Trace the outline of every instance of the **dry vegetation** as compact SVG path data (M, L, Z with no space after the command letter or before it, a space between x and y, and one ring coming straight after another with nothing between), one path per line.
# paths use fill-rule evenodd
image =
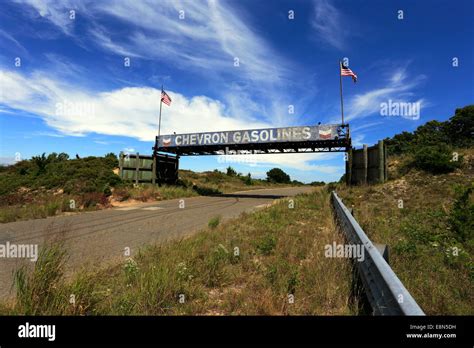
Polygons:
M432 315L461 314L474 314L474 265L473 261L474 241L472 228L466 236L461 236L454 231L450 222L455 215L454 204L459 200L460 192L472 187L474 178L474 149L458 150L464 157L464 167L449 174L434 175L413 169L407 169L404 165L410 158L397 156L390 159L390 177L395 179L381 185L353 187L338 186L337 190L347 206L354 206L354 215L373 242L388 244L390 248L390 263L395 272L425 312ZM472 215L473 193L470 197ZM400 200L403 200L403 208L399 208ZM458 250L456 255L454 247Z
M209 228L198 234L183 240L170 242L145 248L134 258L96 273L79 272L69 281L65 281L59 268L62 263L57 260L63 255L54 248L47 250L38 261L34 272L18 271L16 277L22 286L18 288L17 301L12 304L2 304L0 311L4 314L56 314L185 315L231 315L235 314L276 315L294 314L343 315L356 314L356 304L351 299L351 263L346 259L324 258L324 245L343 241L336 229L330 212L328 192L320 188L313 193L296 197L294 209L290 209L287 200L281 200L270 207L251 214L244 214L238 219L220 225L218 217L209 222ZM75 305L69 302L71 294L75 294ZM294 303L289 303L289 295L294 295Z
M228 193L244 190L289 186L289 184L282 184L270 183L263 180L249 179L245 176L230 176L218 171L198 173L187 170L181 170L179 174L180 180L178 185L166 185L158 186L150 184L134 184L130 182L122 182L118 176L112 173L112 168L102 168L112 179L105 180L99 184L89 184L90 186L80 187L76 190L68 190L70 183L66 181L66 184L59 183L59 187L48 188L48 182L44 182L46 186L36 186L25 180L24 185L4 193L0 193L0 223L41 218L63 214L77 213L87 211L104 209L118 206L179 198L213 194ZM4 168L3 177L0 171L0 180L20 180L13 169L11 174ZM91 169L86 176L95 180L98 174ZM113 186L105 182L116 180L119 182ZM91 163L95 165L102 164L100 158ZM97 192L97 187L104 188Z

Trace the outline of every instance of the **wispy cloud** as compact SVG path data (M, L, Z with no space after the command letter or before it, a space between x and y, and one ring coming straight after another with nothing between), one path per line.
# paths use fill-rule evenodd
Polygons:
M372 89L363 93L356 94L345 103L345 121L353 121L367 117L376 114L380 114L381 104L389 100L420 103L421 107L428 106L428 101L423 98L416 97L414 91L427 77L422 74L414 76L408 76L407 67L405 66L396 69L392 69L392 74L384 81L384 86L379 88ZM339 122L340 116L333 118L331 122Z
M211 84L217 85L223 81L233 81L238 84L245 84L245 88L231 88L224 90L215 90L221 99L227 103L237 117L244 115L258 116L273 124L280 124L287 114L288 104L294 104L284 89L302 69L292 62L287 60L259 35L257 30L249 25L248 13L231 2L211 0L204 1L164 0L159 2L148 0L134 1L126 0L102 2L85 0L80 2L69 0L65 2L58 2L47 0L16 0L26 3L66 34L75 38L77 43L85 48L92 42L106 52L125 57L156 61L161 65L174 67L186 73L201 76ZM75 32L73 23L68 17L69 9L78 8L78 13L82 18L83 32ZM115 22L128 28L126 33L112 29L109 24ZM295 93L307 91L308 87L302 83L298 92L297 80L292 86ZM185 16L180 20L180 14Z
M61 138L66 137L64 136L66 135L57 133L51 132L35 132L31 135L37 136L41 136L52 137Z
M317 35L317 38L321 41L340 50L344 49L349 32L347 28L348 19L329 1L325 0L314 0L314 10L311 24Z
M19 54L25 57L25 56L29 56L29 54L25 47L10 34L4 30L0 30L0 37L3 38L2 41L5 44L2 44L2 48L7 48L12 51L16 51ZM17 49L13 49L8 45L6 45L6 42L14 43L13 44L16 48Z
M357 94L354 98L350 100L348 110L347 121L365 117L380 112L380 105L382 102L386 102L390 99L397 100L404 100L413 99L414 94L412 90L427 78L423 75L418 75L411 78L408 75L406 68L395 69L384 87L371 90L362 94ZM426 105L426 100L422 99L412 100L422 105Z
M274 82L288 73L281 57L247 25L244 19L245 14L225 2L219 2L214 0L204 1L161 1L160 6L156 6L156 2L144 0L139 2L129 1L98 2L95 6L95 10L125 22L133 24L136 29L127 36L132 39L121 37L115 37L115 43L121 47L117 52L121 54L122 48L144 57L157 58L168 61L182 67L198 69L207 69L206 74L213 71L229 75L245 74L247 78L263 81ZM102 36L98 43L113 52L115 48ZM239 67L234 66L235 57L239 60ZM180 11L184 11L184 19L179 18Z
M81 9L81 13L86 13L85 8L81 2L69 0L55 1L57 0L15 0L15 2L28 5L36 11L42 18L46 19L62 30L65 35L72 35L74 24L74 20L71 20L69 11Z

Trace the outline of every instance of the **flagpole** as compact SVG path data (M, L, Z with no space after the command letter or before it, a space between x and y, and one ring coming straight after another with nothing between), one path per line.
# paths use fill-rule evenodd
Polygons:
M341 105L341 109L342 125L344 125L344 115L343 100L343 96L342 79L342 63L340 60L340 73L339 71L340 79L340 91Z
M163 89L163 85L162 85L160 97L160 103L159 120L158 137L159 138L160 136L161 126L161 122L162 106L162 97Z

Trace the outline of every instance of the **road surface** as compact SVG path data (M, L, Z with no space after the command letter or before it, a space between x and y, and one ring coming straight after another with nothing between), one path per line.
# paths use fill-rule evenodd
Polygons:
M81 267L97 267L118 260L124 260L124 248L130 248L132 257L141 246L166 240L180 238L197 232L206 226L211 218L221 216L221 221L237 217L241 212L257 209L271 203L274 199L312 191L312 187L290 187L237 192L231 195L183 198L185 207L180 209L180 199L141 204L128 207L119 208L32 220L0 224L0 245L13 244L38 244L40 249L43 243L55 239L64 240L69 258L67 268L68 272ZM13 271L22 265L33 266L34 262L23 259L1 257L0 262L0 298L13 297L14 293L11 289Z

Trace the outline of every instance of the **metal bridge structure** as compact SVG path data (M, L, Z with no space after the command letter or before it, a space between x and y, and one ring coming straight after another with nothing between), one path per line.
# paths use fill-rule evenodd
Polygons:
M151 168L152 174L151 183L172 183L178 180L179 157L184 156L230 155L278 154L329 152L348 152L351 148L351 141L348 124L329 124L323 125L319 124L315 126L304 126L224 131L178 134L169 134L156 136L153 148L153 162Z
M331 124L325 125L320 124L316 126L305 126L278 128L256 129L212 132L164 135L156 137L155 144L153 150L155 154L160 152L180 156L225 155L244 155L253 154L331 152L345 152L352 147L348 124L344 125Z

